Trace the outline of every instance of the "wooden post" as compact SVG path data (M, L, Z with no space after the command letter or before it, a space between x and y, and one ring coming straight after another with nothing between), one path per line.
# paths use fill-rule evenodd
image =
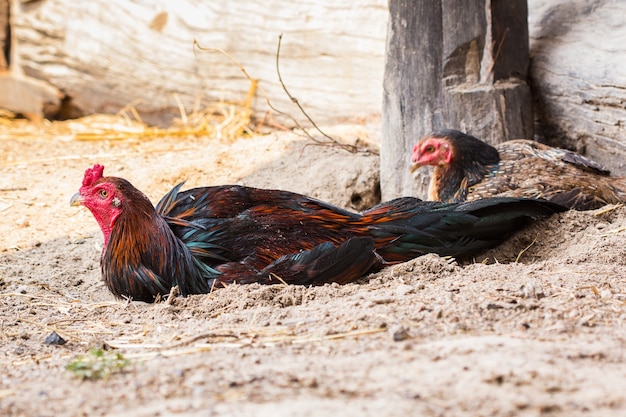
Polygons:
M527 7L526 0L389 0L390 18L388 25L386 63L383 90L381 162L381 178L382 198L386 200L403 195L412 195L425 198L430 174L423 168L415 180L409 173L411 149L420 137L432 130L446 127L466 131L495 144L512 138L533 138L532 102L527 77L529 60L528 47Z
M9 9L10 5L9 0L0 0L0 72L8 69L9 62L10 46L11 39L10 36L10 30Z

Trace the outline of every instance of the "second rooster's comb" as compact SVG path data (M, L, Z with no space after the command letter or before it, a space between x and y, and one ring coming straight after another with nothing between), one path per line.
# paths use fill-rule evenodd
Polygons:
M85 172L84 177L82 183L83 186L90 186L99 179L103 177L104 166L97 164L92 168L88 168Z

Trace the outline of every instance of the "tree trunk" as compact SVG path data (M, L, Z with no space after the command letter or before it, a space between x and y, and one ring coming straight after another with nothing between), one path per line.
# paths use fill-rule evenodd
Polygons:
M409 173L411 149L421 136L434 129L453 128L466 131L493 143L520 137L532 137L533 122L530 90L526 82L529 63L527 13L526 0L444 0L434 1L390 0L390 18L388 26L386 63L383 90L381 161L381 183L383 200L405 195L426 196L429 174L422 170L415 179Z

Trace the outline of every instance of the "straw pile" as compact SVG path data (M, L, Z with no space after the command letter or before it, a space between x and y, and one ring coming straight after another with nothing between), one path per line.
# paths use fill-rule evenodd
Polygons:
M76 119L61 121L42 120L38 122L19 118L9 111L0 109L0 140L34 137L84 141L107 140L121 140L134 138L149 139L164 137L180 138L203 137L232 140L251 133L251 105L257 89L257 80L250 80L250 87L247 97L241 102L227 102L223 101L212 103L200 110L195 110L188 114L178 96L174 96L180 113L180 118L174 121L170 127L162 128L150 126L143 122L137 110L131 105L125 107L116 114L95 114Z

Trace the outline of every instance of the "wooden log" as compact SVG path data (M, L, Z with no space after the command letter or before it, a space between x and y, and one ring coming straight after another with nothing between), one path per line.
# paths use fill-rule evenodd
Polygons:
M37 120L45 116L51 117L58 112L60 104L61 96L59 91L45 82L34 78L25 76L19 72L11 71L0 72L0 107L25 116L33 120Z
M302 116L282 90L276 72L276 48L279 34L284 33L281 55L281 72L286 85L316 122L323 123L380 115L380 95L383 70L387 0L368 0L364 3L309 0L294 2L283 0L220 2L185 0L95 0L91 1L47 0L23 3L14 16L14 34L18 41L17 50L26 73L49 82L62 90L73 107L83 112L116 112L128 104L134 104L146 121L167 125L166 119L179 114L176 94L188 112L220 99L241 101L246 98L250 85L236 65L221 53L193 50L194 38L203 46L225 50L241 63L252 77L260 79L260 87L264 89L275 106L295 116ZM253 108L261 117L268 108L264 99L258 95Z
M528 0L532 11L530 20L532 64L530 74L541 135L539 139L552 145L574 149L601 163L618 175L626 175L626 49L626 26L623 21L626 14L626 2L619 0Z
M29 77L24 74L15 53L11 25L12 7L11 0L0 0L0 109L7 109L15 113L23 115L33 119L39 119L44 116L52 116L57 113L60 106L61 95L58 90L44 81Z
M446 127L464 130L477 135L492 143L496 143L517 137L531 137L533 130L533 123L530 91L526 81L529 60L528 55L527 9L525 0L441 0L437 2L402 0L389 0L390 11L383 95L381 159L381 184L383 200L405 195L426 196L429 173L423 170L415 180L409 173L411 148L421 136L434 129Z

